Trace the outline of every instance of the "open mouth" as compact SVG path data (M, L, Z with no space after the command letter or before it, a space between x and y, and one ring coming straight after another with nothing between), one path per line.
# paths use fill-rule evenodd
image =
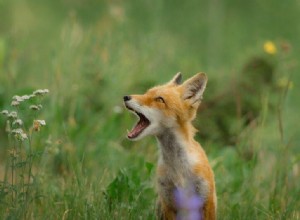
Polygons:
M136 125L135 125L131 131L128 131L127 136L129 139L133 139L139 136L150 124L150 122L142 113L138 112L127 106L126 106L129 110L136 114L139 118L139 120Z

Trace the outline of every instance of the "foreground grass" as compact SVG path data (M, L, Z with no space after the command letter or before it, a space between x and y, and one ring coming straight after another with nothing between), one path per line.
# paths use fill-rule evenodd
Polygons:
M218 214L220 219L300 219L299 154L299 126L297 120L299 105L297 101L300 79L297 74L299 57L297 25L300 10L295 1L288 6L276 0L271 7L280 12L289 11L288 16L284 13L273 16L267 4L254 1L241 6L237 0L227 4L219 2L217 7L207 2L192 1L182 4L156 1L152 3L133 1L129 4L91 1L88 5L80 1L74 3L55 1L45 4L29 1L20 2L2 1L0 28L0 108L12 110L10 103L12 95L29 94L37 88L48 88L50 92L48 97L43 100L43 106L38 119L45 119L47 124L34 138L31 149L39 155L33 161L31 199L27 201L25 209L21 200L12 200L2 184L0 188L0 219L131 219L154 219L155 192L153 183L157 156L155 140L148 138L137 143L128 142L125 138L126 129L134 123L130 115L122 110L121 98L124 94L144 91L153 85L165 82L177 71L182 71L185 77L199 71L208 72L209 82L203 104L212 103L208 109L200 110L196 126L199 130L198 139L207 152L215 172L218 195ZM265 63L270 63L274 77L271 85L263 84L259 88L256 74L250 67L251 78L244 77L243 72L257 57ZM10 165L9 152L11 148L5 130L5 118L1 117L0 146L1 169L0 173L2 182L6 167ZM245 126L245 116L235 114L237 93L243 96L242 109L252 109L256 116ZM267 54L263 49L264 42L272 38L277 49L277 54ZM254 86L254 91L238 87L246 79L247 88ZM251 15L254 10L257 14L250 22L247 13ZM24 112L24 120L30 120L30 116ZM242 89L232 93L231 87ZM259 36L250 33L244 29L250 29ZM215 99L221 94L228 98ZM286 22L296 28L287 28ZM216 118L225 119L217 123ZM222 130L223 124L227 133ZM25 139L23 151L27 143Z

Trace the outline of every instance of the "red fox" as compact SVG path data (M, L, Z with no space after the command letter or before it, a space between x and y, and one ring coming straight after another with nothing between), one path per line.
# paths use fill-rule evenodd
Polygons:
M144 95L132 95L123 97L126 108L133 112L139 117L139 121L127 135L130 140L138 140L146 136L151 135L155 136L158 141L160 151L157 168L157 190L158 194L157 209L157 218L166 220L181 219L182 212L181 201L177 201L176 193L179 189L188 192L192 191L203 201L202 205L197 208L197 217L193 219L212 220L216 219L216 212L217 202L215 189L214 174L209 164L207 156L201 146L194 139L194 135L196 130L191 123L196 116L197 109L200 104L207 81L207 76L203 73L199 73L181 84L182 74L178 72L169 83L149 89ZM182 219L191 219L182 217Z

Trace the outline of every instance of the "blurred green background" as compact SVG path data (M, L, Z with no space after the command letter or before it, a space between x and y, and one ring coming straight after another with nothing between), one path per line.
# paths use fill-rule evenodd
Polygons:
M299 0L284 1L192 0L188 1L150 0L111 1L107 0L0 0L0 109L11 109L11 96L27 94L39 88L48 88L50 92L43 102L44 107L39 118L46 120L47 125L37 136L33 144L35 150L45 152L44 156L36 161L35 175L43 179L38 186L41 197L31 202L25 218L44 219L153 219L155 196L153 180L158 148L153 137L137 142L129 142L125 137L127 128L131 128L136 119L123 109L122 95L145 92L149 87L166 82L177 72L182 72L185 79L200 71L206 72L210 80L195 125L199 132L196 136L207 152L215 172L218 194L220 219L300 219L299 184L300 170L299 105L300 11ZM8 162L8 139L5 130L5 117L0 117L0 177L3 178L4 167ZM0 217L14 216L15 209L2 208ZM3 205L5 195L0 194Z

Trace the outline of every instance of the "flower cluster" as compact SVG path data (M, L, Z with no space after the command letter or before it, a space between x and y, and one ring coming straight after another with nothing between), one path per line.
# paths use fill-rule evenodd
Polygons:
M35 91L34 90L33 95L38 96L42 96L50 92L49 91L48 89L40 89Z
M17 95L13 96L11 104L11 106L15 106L14 107L21 105L19 104L25 101L28 100L29 100L35 97L39 96L43 96L48 93L49 93L49 90L47 89L40 89L33 92L33 93L29 95L25 95L21 96Z
M18 116L17 112L13 111L9 112L6 110L4 110L0 112L3 115L7 116L8 120L12 122L10 123L9 124L8 122L6 131L14 135L17 140L23 141L26 139L28 139L27 135L23 130L22 128L23 122L22 120L18 118ZM15 128L11 130L11 127L13 127Z
M28 140L28 136L27 135L22 128L18 128L11 130L11 134L13 134L17 140L22 141L26 140L27 138Z
M18 114L18 108L17 108L20 104L36 97L40 97L45 95L45 94L49 93L49 89L40 89L33 92L33 93L29 95L25 95L21 96L17 95L13 96L12 99L11 106L15 107L17 111L12 111L4 110L0 112L2 115L6 116L8 120L7 121L6 131L12 135L18 140L23 142L24 140L28 139L28 133L26 133L23 121L21 119ZM41 127L45 126L46 124L45 120L34 120L33 123L32 127L30 130L36 131L40 131ZM29 108L31 110L38 111L42 109L44 107L40 104L35 104L37 105L30 105Z

